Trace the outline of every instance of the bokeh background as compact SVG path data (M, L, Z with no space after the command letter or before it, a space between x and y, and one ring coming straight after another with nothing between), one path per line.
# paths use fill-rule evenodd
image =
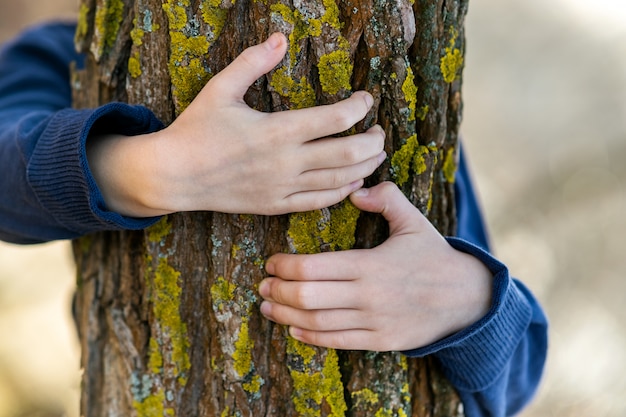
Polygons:
M535 401L522 415L526 417L585 417L592 416L621 417L626 415L626 199L626 4L621 0L471 0L467 24L468 43L464 79L465 116L463 126L465 148L470 157L497 256L509 265L513 274L527 282L541 300L551 320L551 344L546 375ZM80 381L79 352L69 310L75 275L67 242L27 247L0 244L0 417L77 417ZM28 25L52 18L72 19L76 10L76 0L18 1L0 0L0 41L6 40Z

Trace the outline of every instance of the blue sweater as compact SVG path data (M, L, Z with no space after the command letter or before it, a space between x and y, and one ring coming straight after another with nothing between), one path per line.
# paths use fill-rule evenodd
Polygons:
M82 57L74 52L73 41L75 26L71 24L48 24L30 30L0 49L0 166L3 172L0 178L0 240L23 244L73 238L100 230L142 229L158 220L129 218L108 210L90 172L85 153L86 136L95 131L131 135L153 132L162 128L162 123L145 107L113 103L94 109L71 110L71 93L68 67L71 61L81 62ZM453 247L475 256L488 266L494 275L492 306L488 314L472 326L429 346L404 352L408 356L434 355L446 375L459 392L467 416L506 416L515 414L527 403L535 392L541 376L547 352L547 322L538 302L523 284L509 276L507 268L489 254L487 236L465 162L461 155L456 181L459 236L446 239Z

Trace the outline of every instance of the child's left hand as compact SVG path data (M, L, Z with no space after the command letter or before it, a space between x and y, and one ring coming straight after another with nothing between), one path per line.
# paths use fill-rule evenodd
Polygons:
M492 275L485 265L472 256L458 251L451 247L421 213L407 200L399 189L391 183L382 183L370 189L362 189L350 195L352 201L359 209L382 214L389 223L390 237L379 247L308 255L290 254L276 254L267 261L266 270L271 276L260 283L259 292L265 301L261 305L261 312L270 320L290 326L290 333L294 338L309 344L348 350L365 350L382 351L415 349L432 343L471 325L486 314L491 304Z

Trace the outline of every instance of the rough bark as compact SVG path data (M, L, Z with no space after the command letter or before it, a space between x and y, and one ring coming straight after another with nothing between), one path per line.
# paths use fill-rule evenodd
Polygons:
M380 217L361 213L346 202L333 207L307 213L271 217L209 213L185 213L168 216L146 231L103 233L83 238L74 243L79 279L76 301L76 319L82 347L83 386L81 404L82 416L457 416L463 413L457 396L431 359L407 359L398 353L342 352L303 345L288 337L284 328L261 318L256 286L264 276L263 261L274 252L315 252L374 246L384 240L388 229ZM76 71L73 80L76 107L91 107L114 100L146 105L168 124L182 111L204 84L248 46L258 43L277 30L289 36L290 46L283 63L252 86L245 98L250 105L262 111L276 111L335 102L362 88L375 96L373 111L355 129L359 131L379 122L387 133L386 151L390 157L368 182L393 179L444 235L455 232L453 178L462 103L460 89L464 47L463 23L468 0L298 0L280 2L276 0L82 0L76 45L88 54L84 71Z

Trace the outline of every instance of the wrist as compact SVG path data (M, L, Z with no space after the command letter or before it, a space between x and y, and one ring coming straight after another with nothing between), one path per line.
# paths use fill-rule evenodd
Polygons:
M158 161L156 160L155 141L157 133L149 133L144 135L129 136L110 134L96 135L87 139L86 147L88 163L93 176L106 204L107 209L125 216L138 218L158 216L172 212L163 208L157 203L161 201L162 185L156 179Z

